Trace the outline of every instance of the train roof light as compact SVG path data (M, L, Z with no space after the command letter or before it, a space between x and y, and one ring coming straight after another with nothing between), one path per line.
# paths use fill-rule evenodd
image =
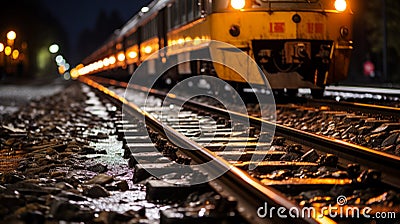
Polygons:
M146 13L150 10L148 6L147 8L146 6L142 8L141 11L142 13Z
M100 69L104 67L103 61L101 60L100 59L97 63L99 68Z
M107 58L106 57L103 61L103 65L106 67L110 65L109 59Z
M144 52L147 54L150 54L153 50L151 46L147 46L144 48Z
M129 58L131 58L132 59L137 57L137 53L134 51L132 51L128 53Z
M85 75L85 71L84 66L82 69L81 67L78 71L79 76L84 75Z
M111 65L115 64L116 60L115 56L111 56L110 58L109 56L109 61L110 65Z
M231 0L231 4L232 8L236 9L237 10L243 9L245 7L246 1L247 0Z
M347 7L347 3L346 0L335 0L335 1L334 5L337 11L341 12L345 11Z
M185 43L185 39L181 38L179 39L178 39L177 43L181 45Z
M125 60L125 54L124 53L119 53L121 54L118 54L117 58L119 59L117 60L121 62Z
M72 79L75 79L79 77L79 73L77 69L78 68L74 68L70 71L70 75Z

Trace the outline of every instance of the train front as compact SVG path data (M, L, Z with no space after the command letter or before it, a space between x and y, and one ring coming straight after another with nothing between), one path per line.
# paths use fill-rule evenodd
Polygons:
M319 88L331 83L337 82L346 78L349 66L352 43L351 38L352 14L349 1L341 0L218 0L212 2L211 29L212 39L224 41L238 47L253 57L263 70L272 88L277 89L294 89L302 87Z

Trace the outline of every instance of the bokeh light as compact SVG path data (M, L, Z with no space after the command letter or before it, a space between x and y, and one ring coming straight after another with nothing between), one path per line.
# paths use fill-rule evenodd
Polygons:
M56 44L52 44L49 48L49 52L54 54L58 52L59 50L59 46Z

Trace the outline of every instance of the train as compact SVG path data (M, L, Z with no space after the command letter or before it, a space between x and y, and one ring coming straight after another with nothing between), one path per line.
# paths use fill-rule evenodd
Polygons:
M191 57L192 53L201 50L201 42L211 40L220 41L231 45L241 50L251 57L257 63L273 89L295 90L299 88L309 88L318 93L327 85L346 79L349 67L351 53L353 48L352 35L352 9L350 0L154 0L148 6L144 7L123 26L115 32L107 42L86 58L70 73L75 77L82 75L103 74L114 76L123 74L129 77L145 61L152 61L176 60L180 57ZM215 63L207 61L189 61L189 65L180 64L163 79L167 84L181 80L187 77L200 74L215 75L240 90L248 87L248 83L240 76L229 69ZM262 79L257 78L258 74L246 74L252 84L263 85ZM152 67L155 63L146 63L149 75L157 74L157 68ZM167 53L153 55L158 50L168 47Z

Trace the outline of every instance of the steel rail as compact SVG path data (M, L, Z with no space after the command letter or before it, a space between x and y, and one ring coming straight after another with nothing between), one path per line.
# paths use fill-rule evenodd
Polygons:
M395 187L400 188L400 168L400 157L344 141L328 137L322 136L288 127L270 122L263 119L231 111L217 107L208 105L191 100L189 101L174 95L172 96L160 91L137 85L134 85L122 82L115 82L113 79L113 85L118 85L122 87L126 87L133 88L139 91L145 91L163 98L169 97L169 100L181 103L185 100L185 104L194 108L201 108L208 111L222 115L226 117L233 116L237 119L248 119L253 126L260 127L263 125L268 128L275 128L275 132L280 135L285 137L289 140L300 143L327 153L332 153L345 160L354 163L358 163L366 167L375 169L382 172L382 181L387 184ZM109 79L102 79L101 82L110 84Z
M364 103L350 102L340 101L340 102L332 100L311 99L307 99L307 104L312 105L324 106L331 105L338 109L341 109L347 111L352 111L353 109L366 113L377 113L382 114L388 116L396 117L400 117L400 108L387 106L371 104Z
M285 196L273 188L264 185L244 171L234 166L214 153L166 125L162 123L148 113L104 86L86 77L80 77L78 80L103 93L129 108L129 113L134 116L146 116L146 124L156 131L169 137L172 141L182 147L193 149L182 151L192 158L196 162L200 164L208 162L212 160L216 162L212 169L206 171L211 173L225 171L225 173L215 180L211 181L210 184L215 190L223 195L227 195L235 197L238 202L238 210L243 217L248 221L252 223L335 223L334 221L324 216L320 218L317 212L318 219L311 217L300 217L292 218L289 214L290 209L294 209L301 211L301 207L292 201L288 200ZM283 219L276 215L265 218L259 217L256 210L265 205L265 203L276 208L282 207L286 209L283 213L287 218ZM113 86L119 82L113 81ZM121 83L123 87L126 84Z
M400 188L400 169L399 171L400 163L400 157L390 154L365 147L344 141L307 132L270 122L263 119L234 112L224 109L199 103L191 100L185 102L186 105L190 105L196 108L201 108L206 109L211 112L217 113L226 116L235 116L235 118L248 119L253 126L260 127L264 124L269 129L275 127L275 132L279 135L283 136L290 140L294 141L327 153L331 153L337 155L338 157L354 163L358 163L366 167L376 169L382 171L382 180L388 184ZM178 101L183 99L177 97L170 99Z
M325 89L325 91L332 92L340 92L359 93L364 94L366 93L387 95L394 96L400 96L400 89L398 88L390 88L372 87L368 87L350 86L327 86Z

